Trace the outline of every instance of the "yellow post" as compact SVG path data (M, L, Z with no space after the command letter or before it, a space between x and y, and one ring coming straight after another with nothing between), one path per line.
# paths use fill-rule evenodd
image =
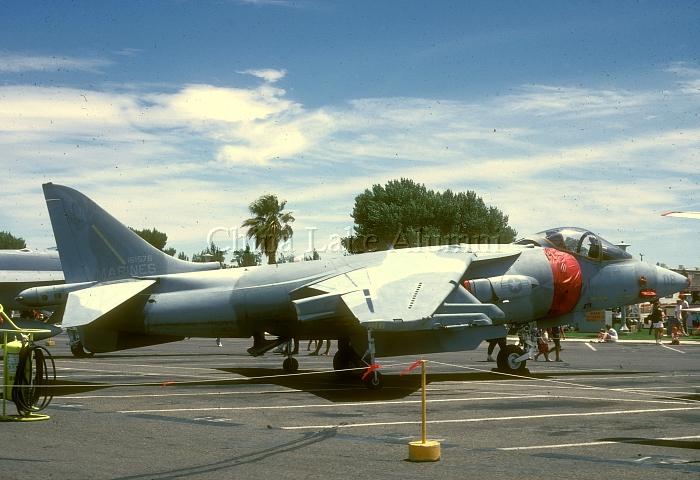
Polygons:
M421 360L421 387L422 393L421 397L422 411L421 439L422 443L425 444L427 440L427 402L426 383L426 379L425 360Z
M9 377L8 372L8 360L7 345L8 341L7 337L8 333L3 331L3 385L2 390L3 394L2 409L2 417L6 416L6 396L7 386L6 386ZM0 305L0 315L3 314L2 309L2 305Z
M439 442L435 440L427 440L427 388L426 375L425 360L421 360L421 408L422 412L421 427L421 442L409 442L409 460L417 462L436 461L440 460L441 454L441 447Z

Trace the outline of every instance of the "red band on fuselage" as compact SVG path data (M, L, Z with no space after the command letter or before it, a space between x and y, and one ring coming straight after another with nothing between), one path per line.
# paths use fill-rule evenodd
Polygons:
M549 261L552 270L553 280L553 297L551 306L548 315L553 316L557 316L567 313L573 309L578 301L580 296L582 284L582 277L579 263L573 255L551 248L545 248L544 251Z

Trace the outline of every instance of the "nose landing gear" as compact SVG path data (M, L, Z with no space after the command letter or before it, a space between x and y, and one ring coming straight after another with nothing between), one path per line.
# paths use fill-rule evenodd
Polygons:
M528 373L526 366L527 360L532 359L533 355L537 353L537 339L536 322L522 324L518 330L518 335L525 349L515 345L508 345L499 351L497 358L497 366L499 371L510 374L517 375Z

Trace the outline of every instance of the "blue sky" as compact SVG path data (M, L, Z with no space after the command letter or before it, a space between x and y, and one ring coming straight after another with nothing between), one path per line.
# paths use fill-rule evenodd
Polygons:
M584 225L614 242L626 240L649 261L700 266L697 238L700 225L690 220L659 217L663 211L685 208L700 210L697 194L700 138L700 4L692 1L666 2L490 2L197 1L0 2L0 161L6 178L0 210L0 228L24 237L32 247L43 248L53 244L40 186L46 180L78 188L130 226L159 228L169 234L169 244L188 253L202 249L211 230L222 246L237 246L224 232L233 231L247 217L247 205L262 193L277 193L297 216L295 253L303 254L312 228L318 248L329 245L350 226L354 196L371 185L404 175L435 189L473 190L510 216L510 224L522 234L559 225Z

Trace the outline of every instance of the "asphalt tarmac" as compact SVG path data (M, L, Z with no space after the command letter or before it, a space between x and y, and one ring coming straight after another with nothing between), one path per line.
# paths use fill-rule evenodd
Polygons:
M308 356L302 341L299 375L281 376L282 357L270 353L256 359L244 353L251 341L223 339L224 347L216 347L214 339L191 339L176 343L78 359L71 356L63 334L49 350L55 355L59 387L46 413L52 418L44 422L1 423L0 479L230 479L371 478L388 479L433 478L447 479L542 478L687 479L700 477L700 344L658 345L651 343L596 344L563 340L562 362L528 362L529 377L507 377L491 371L495 364L486 362L486 344L475 351L428 355L428 438L441 441L442 460L432 463L408 462L408 441L420 440L420 370L400 377L400 372L419 357L381 358L385 387L371 392L354 379L339 379L332 373L331 356Z

